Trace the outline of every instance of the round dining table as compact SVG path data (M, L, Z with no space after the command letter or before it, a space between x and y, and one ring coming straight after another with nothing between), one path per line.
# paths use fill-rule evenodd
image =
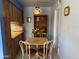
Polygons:
M40 45L43 46L43 48L45 48L45 44L47 44L48 43L48 39L47 38L43 38L43 37L28 38L27 40L24 41L29 43L30 46L33 45L37 47L35 49L37 50L37 53L36 53L36 59L38 59L38 56L40 56L38 55L38 49ZM43 50L45 52L45 49ZM30 57L30 56L29 56ZM30 58L29 59L30 59ZM44 59L44 58L43 59Z
M49 39L40 37L36 37L34 38L29 38L25 41L27 42L31 45L45 45L43 44L49 41L47 40Z

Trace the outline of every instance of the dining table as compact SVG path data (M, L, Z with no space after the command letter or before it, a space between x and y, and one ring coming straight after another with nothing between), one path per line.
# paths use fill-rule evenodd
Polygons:
M25 41L29 43L31 45L44 45L44 43L48 42L48 39L46 38L40 37L37 37L33 38L29 38L26 40Z
M47 38L40 37L36 37L32 38L28 38L27 40L24 41L27 42L28 42L30 46L32 45L37 47L35 49L37 50L36 57L37 55L36 59L38 59L38 55L39 57L38 53L38 49L40 45L45 47L44 44L48 43L48 39ZM45 50L44 51L45 53Z

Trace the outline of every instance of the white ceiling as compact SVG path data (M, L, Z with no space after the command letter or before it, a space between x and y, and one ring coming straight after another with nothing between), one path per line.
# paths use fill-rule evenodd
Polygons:
M35 6L37 0L18 0L22 5L27 6ZM39 6L50 6L57 0L38 0L39 2Z

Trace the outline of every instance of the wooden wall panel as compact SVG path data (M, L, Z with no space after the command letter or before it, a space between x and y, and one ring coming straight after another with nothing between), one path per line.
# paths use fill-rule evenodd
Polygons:
M4 59L14 59L19 50L18 48L19 46L16 47L15 45L17 45L17 42L18 40L22 40L18 38L19 36L17 37L17 39L15 38L15 39L13 39L11 38L11 27L10 27L10 23L11 21L15 21L20 23L21 21L19 22L19 20L20 18L19 17L22 17L20 16L18 17L18 13L17 12L18 10L20 10L20 12L22 13L21 15L23 14L21 9L21 10L15 6L12 2L10 2L9 0L3 0L3 19L4 19L4 26L5 26L5 46L6 46L6 54L7 56L11 56ZM17 53L16 53L16 50L17 50ZM18 18L17 18L18 17ZM21 19L22 20L22 19ZM23 24L23 23L22 23ZM18 40L17 39L18 39Z

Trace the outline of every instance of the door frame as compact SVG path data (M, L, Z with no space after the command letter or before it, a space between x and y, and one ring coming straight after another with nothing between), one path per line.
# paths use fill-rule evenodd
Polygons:
M59 35L61 31L60 32L61 26L61 8L62 10L61 0L58 0L58 5L54 12L54 34L53 32L54 38L54 47L57 48L58 51L59 45L59 36L61 35Z

